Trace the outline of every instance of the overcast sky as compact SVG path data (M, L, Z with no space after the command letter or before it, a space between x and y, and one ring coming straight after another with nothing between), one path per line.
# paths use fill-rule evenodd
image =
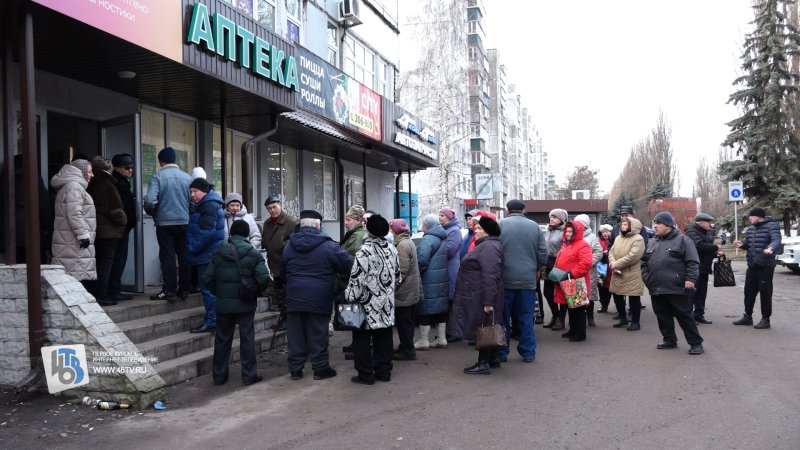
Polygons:
M725 123L738 116L737 108L726 103L733 90L732 82L739 74L741 46L753 15L749 0L483 0L486 11L486 48L498 48L501 61L507 68L507 83L516 85L540 133L558 183L579 164L599 171L600 189L607 192L621 171L631 148L654 128L661 108L672 130L673 147L680 176L680 195L691 195L697 164L702 156L714 159L721 143L730 131Z

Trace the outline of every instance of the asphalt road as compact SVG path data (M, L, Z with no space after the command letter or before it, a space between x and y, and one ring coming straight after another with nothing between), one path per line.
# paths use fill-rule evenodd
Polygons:
M780 267L776 269L772 330L759 330L730 324L741 315L745 263L734 263L738 287L710 289L706 312L713 325L701 325L706 354L691 357L680 330L678 350L656 350L660 337L647 294L639 332L611 328L611 314L596 314L597 328L590 329L587 342L569 343L557 333L537 326L538 354L535 363L526 364L513 349L508 363L488 376L465 376L461 370L474 362L478 353L463 343L453 343L449 349L420 352L418 362L396 362L391 382L367 386L351 384L352 361L344 361L339 347L347 337L338 332L332 342L332 364L339 372L339 377L314 382L307 366L305 379L292 382L286 373L284 357L280 354L262 355L260 367L268 380L246 388L233 383L238 372L231 372L231 382L221 388L213 387L208 375L170 390L167 411L134 413L57 444L70 449L123 445L127 448L282 448L322 449L343 448L448 448L737 449L797 449L800 445L800 326L800 277Z

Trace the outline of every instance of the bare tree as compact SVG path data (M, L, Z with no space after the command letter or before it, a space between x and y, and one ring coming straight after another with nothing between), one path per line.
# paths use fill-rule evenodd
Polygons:
M710 161L706 158L702 158L696 170L696 175L694 189L694 196L701 199L701 210L717 218L719 223L723 225L727 222L730 215L730 207L728 200L727 185L724 180L724 176L719 171L719 167L722 162L734 160L734 153L731 149L720 147L717 155L714 159Z

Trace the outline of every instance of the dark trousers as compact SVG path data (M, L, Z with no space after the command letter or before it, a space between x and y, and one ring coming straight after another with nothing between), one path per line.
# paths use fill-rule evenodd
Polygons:
M560 315L558 304L555 303L555 283L547 278L544 283L543 293L547 301L549 307L551 311L553 317L563 316Z
M223 382L228 379L230 358L235 326L239 324L240 350L241 374L244 383L253 381L257 376L257 363L254 334L254 313L245 313L241 314L218 314L217 316L212 375L215 382Z
M705 304L707 296L709 275L701 273L695 283L695 289L689 292L689 296L694 308L693 316L698 319L703 318L705 313Z
M399 341L398 350L402 353L408 355L414 355L416 352L414 345L415 319L415 307L414 305L406 307L395 307L395 324L396 324Z
M673 319L677 320L684 333L687 342L691 345L702 344L703 340L698 331L697 324L692 315L692 305L687 295L683 295L668 294L666 295L651 295L652 306L658 322L659 329L665 341L670 342L677 342L677 338ZM637 309L632 307L633 310Z
M594 310L595 302L592 300L590 300L589 304L585 307L586 311L585 312L587 319L589 319L593 320L594 316Z
M391 328L382 328L373 330L362 330L354 331L353 348L354 346L354 366L360 379L367 381L373 381L377 378L386 381L390 379L393 366L392 361L393 334ZM370 342L373 348L370 351Z
M628 296L629 308L630 306L631 322L640 322L641 306L641 296ZM615 306L620 316L620 320L627 320L626 309L625 305L626 301L626 296L617 294L613 294Z
M568 308L569 324L569 332L570 337L585 339L586 337L586 307L579 307L577 308Z
M117 298L121 293L121 279L125 269L127 261L130 231L129 230L125 232L122 238L117 239L113 262L109 276L108 287L108 296L111 298Z
M95 252L97 273L97 277L94 296L98 299L108 299L108 286L114 259L117 239L97 239L94 244L95 246Z
M306 360L310 359L314 372L329 369L329 354L328 350L329 338L328 324L330 320L330 314L295 313L289 312L287 316L286 326L288 354L288 364L290 372L294 372L303 369ZM391 348L389 354L391 358Z
M607 309L610 303L612 295L609 289L601 286L598 286L599 295L600 299L601 307Z
M499 363L499 349L495 348L493 349L489 349L479 350L478 363Z
M163 289L174 293L178 292L178 280L180 280L180 291L188 292L191 274L191 270L187 261L186 248L186 225L156 226L156 236L159 247L159 258L163 281ZM177 270L176 267L176 258L177 260Z
M760 299L761 313L764 318L770 318L772 313L772 300L774 267L752 267L748 266L746 273L744 292L745 314L752 315L755 303L756 296L760 293Z

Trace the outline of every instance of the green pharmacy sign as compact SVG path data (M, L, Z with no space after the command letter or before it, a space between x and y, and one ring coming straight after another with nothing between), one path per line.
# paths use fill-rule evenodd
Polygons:
M187 42L194 43L209 51L214 52L230 61L235 61L242 67L250 69L257 75L270 80L284 87L298 91L297 63L294 57L285 53L245 28L237 25L233 21L218 13L209 16L208 7L201 3L195 3L187 37Z

